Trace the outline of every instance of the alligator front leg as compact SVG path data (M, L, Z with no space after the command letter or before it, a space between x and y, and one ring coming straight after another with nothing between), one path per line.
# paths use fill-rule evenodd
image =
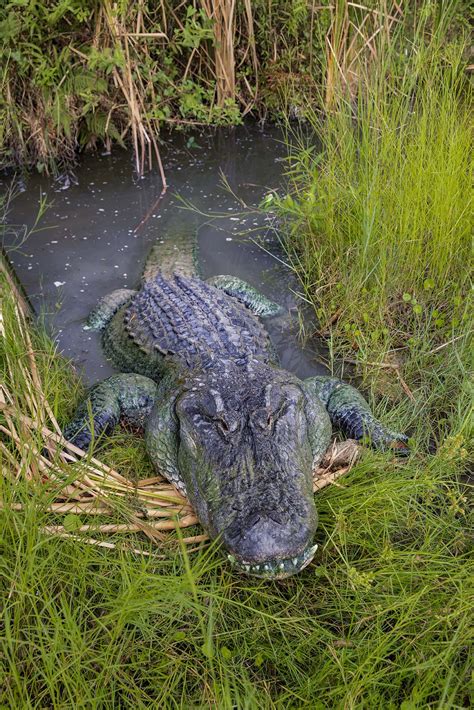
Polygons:
M336 378L321 376L309 378L304 381L304 386L309 396L313 395L322 401L329 415L332 424L341 430L347 437L359 440L367 438L373 447L380 450L392 450L399 455L408 455L410 452L407 444L408 440L405 435L390 429L376 419L364 397L353 387Z
M99 383L90 390L88 397L78 408L73 419L66 427L63 432L66 439L83 450L87 450L92 442L102 434L109 434L121 419L134 426L143 428L149 416L156 398L157 384L152 380L139 374L117 374Z
M229 295L234 297L245 305L256 315L262 317L271 317L284 314L283 308L278 304L270 300L251 285L237 277L228 275L219 275L208 278L206 282L220 289Z

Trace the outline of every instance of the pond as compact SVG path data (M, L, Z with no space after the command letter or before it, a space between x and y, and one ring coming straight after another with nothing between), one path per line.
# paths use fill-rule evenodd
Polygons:
M169 187L165 195L160 198L162 187L158 171L153 171L140 180L134 180L131 153L117 147L112 154L90 154L83 157L71 180L56 180L37 175L30 176L12 204L8 221L31 228L35 224L42 194L49 206L36 231L22 244L20 236L8 236L5 246L10 260L37 313L43 316L47 327L55 336L60 351L72 360L87 382L92 384L114 372L102 353L99 334L83 332L82 327L88 314L100 297L115 289L137 286L148 251L156 240L172 239L178 228L197 240L201 276L232 274L244 279L284 307L292 316L293 327L282 328L280 320L268 324L272 340L284 367L302 378L327 372L321 362L322 346L316 341L302 348L298 334L299 315L303 302L297 295L298 286L280 248L269 218L242 206L255 207L267 193L283 187L286 151L281 132L276 128L252 125L191 134L172 133L164 140L162 155ZM8 187L4 179L1 189Z

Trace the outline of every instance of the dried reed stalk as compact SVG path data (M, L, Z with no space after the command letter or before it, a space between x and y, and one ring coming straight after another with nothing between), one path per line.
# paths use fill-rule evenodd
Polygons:
M217 106L223 107L227 99L234 99L236 92L234 47L235 41L235 0L201 0L203 8L208 18L213 21L216 89L217 93Z
M403 14L403 3L394 1L390 10L385 0L378 9L370 8L363 4L342 0L337 0L330 5L331 21L326 37L325 106L327 110L332 110L340 98L351 101L355 98L362 79L368 76L371 66L376 64L383 43L386 47L390 42L393 25L401 21ZM355 21L350 17L353 11L366 13L363 17Z
M167 183L156 135L158 131L158 124L149 118L143 104L144 87L140 72L140 63L135 59L134 42L138 39L167 39L166 34L161 32L146 32L143 27L143 14L139 6L135 32L128 32L126 28L127 22L127 10L133 9L133 3L124 3L119 7L108 0L104 0L98 11L99 15L97 24L102 26L102 20L107 30L104 40L105 46L109 44L119 49L125 59L124 66L119 69L114 68L113 73L114 80L124 97L128 107L130 119L126 132L131 128L136 172L139 177L144 175L146 163L151 170L154 156L157 163L162 182L162 192L166 191ZM142 86L136 85L137 79Z

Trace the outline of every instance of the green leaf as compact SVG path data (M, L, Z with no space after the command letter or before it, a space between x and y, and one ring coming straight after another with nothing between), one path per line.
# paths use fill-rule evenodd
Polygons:
M211 660L214 656L214 652L213 648L212 641L207 641L206 643L201 646L201 650L204 656L205 656Z
M402 297L403 299L403 301L407 302L407 303L411 301L412 297L410 293L405 292Z
M69 532L75 532L81 527L82 523L80 516L71 513L65 516L63 522L65 529Z

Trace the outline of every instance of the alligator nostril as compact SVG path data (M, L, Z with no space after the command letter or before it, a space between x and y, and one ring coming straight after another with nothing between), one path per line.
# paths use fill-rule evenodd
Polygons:
M282 512L274 511L267 513L269 519L276 523L280 525L282 525L286 523L288 519L288 515L286 515Z
M247 519L246 523L247 529L248 530L253 527L260 521L260 517L261 517L259 513L255 513L250 515Z

